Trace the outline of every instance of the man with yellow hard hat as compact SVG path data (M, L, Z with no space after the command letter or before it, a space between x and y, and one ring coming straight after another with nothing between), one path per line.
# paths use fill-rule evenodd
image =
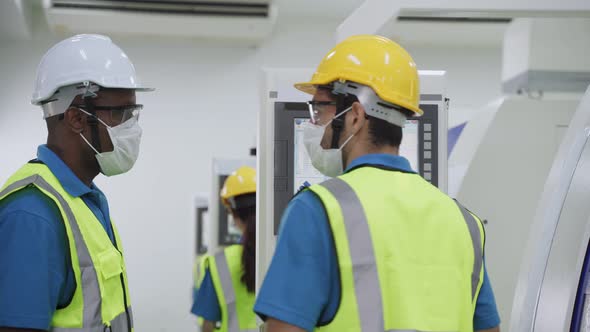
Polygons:
M268 331L308 331L319 329L323 331L404 332L444 332L499 331L499 319L492 290L484 265L485 232L479 218L420 177L399 154L403 127L408 117L420 115L418 73L413 59L401 46L384 37L370 35L352 36L340 43L323 58L310 82L294 85L314 97L309 103L311 120L304 132L304 143L314 166L332 179L311 187L295 196L284 212L275 253L255 305L255 312L266 321Z

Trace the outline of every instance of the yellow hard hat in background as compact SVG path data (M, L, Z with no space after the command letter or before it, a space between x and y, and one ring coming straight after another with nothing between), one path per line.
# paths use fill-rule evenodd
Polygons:
M244 166L233 172L227 179L226 179L221 191L220 194L223 204L227 207L231 207L230 199L240 195L251 194L256 194L256 170L251 167Z
M323 59L309 82L294 84L297 89L310 94L315 94L317 85L327 85L335 81L351 81L371 87L378 96L385 101L399 106L422 116L423 112L419 107L419 80L416 65L407 51L396 43L385 37L373 35L357 35L346 39L334 47Z

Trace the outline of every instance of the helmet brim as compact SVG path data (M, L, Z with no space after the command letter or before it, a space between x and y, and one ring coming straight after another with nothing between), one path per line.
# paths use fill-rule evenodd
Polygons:
M67 84L60 87L41 96L37 96L31 99L31 104L38 106L42 105L44 101L45 101L52 97L58 90L64 86L72 85L80 82L74 82L76 83ZM109 86L96 84L103 88L114 89L126 89L133 90L137 92L151 92L155 91L155 88L147 87L140 87L118 86ZM95 84L97 83L91 82Z

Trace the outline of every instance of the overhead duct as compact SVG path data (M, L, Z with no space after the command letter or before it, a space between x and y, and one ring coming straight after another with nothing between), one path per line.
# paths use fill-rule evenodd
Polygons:
M442 17L420 16L399 16L397 19L398 22L412 22L435 23L460 23L462 24L467 23L471 24L482 23L484 24L495 23L503 24L510 23L512 19L510 18L504 18L482 17L475 18L469 17Z
M192 0L178 1L160 0L156 1L144 0L127 0L115 1L95 0L91 1L85 0L51 0L53 8L72 9L97 10L137 13L168 14L174 14L200 16L205 15L258 17L268 17L270 5L268 1L262 0L220 0L198 1Z
M516 19L508 27L505 34L503 50L502 87L504 92L510 94L520 94L525 93L534 96L539 96L546 92L571 93L583 93L590 84L590 40L587 35L590 30L590 19L582 18L559 19Z
M403 10L395 18L390 20L377 32L405 45L437 45L462 47L466 46L473 47L495 47L501 45L505 27L512 21L512 17L508 16L495 15L491 13L480 13L476 15L472 13L447 13L410 10Z
M50 26L53 31L64 34L81 33L93 33L190 37L215 40L224 40L241 41L257 44L270 35L276 20L277 9L271 0L186 0L182 1L160 0L128 0L116 1L94 0L45 0L45 12Z

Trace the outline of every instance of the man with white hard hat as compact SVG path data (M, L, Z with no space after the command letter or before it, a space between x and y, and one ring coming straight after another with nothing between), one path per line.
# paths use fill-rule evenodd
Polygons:
M133 64L125 53L107 37L99 35L78 35L59 42L46 52L39 65L32 103L41 106L48 129L47 144L38 147L37 158L27 163L9 178L0 191L0 332L15 331L104 332L133 331L133 326L126 271L119 235L111 221L106 197L92 182L99 173L109 176L125 173L132 168L138 156L142 131L137 122L142 105L136 104L135 91L151 91L139 83Z

